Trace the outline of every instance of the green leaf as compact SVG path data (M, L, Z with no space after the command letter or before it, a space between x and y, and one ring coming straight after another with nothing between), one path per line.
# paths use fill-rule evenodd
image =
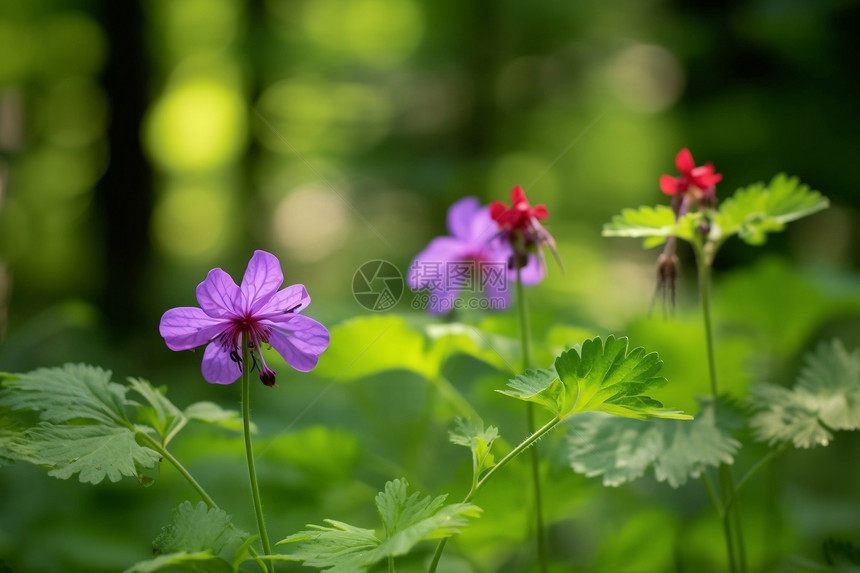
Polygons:
M234 573L235 569L230 563L219 557L206 552L191 553L179 552L159 556L153 559L140 562L127 569L123 573Z
M80 482L98 484L106 478L113 483L123 476L138 476L144 468L155 467L161 458L158 453L136 443L134 432L125 427L99 424L91 425L57 425L41 422L36 426L28 429L12 442L11 449L16 458L49 468L49 475L64 480L78 473Z
M670 236L675 236L689 241L693 239L696 230L701 222L701 214L695 213L686 214L679 221L671 207L659 205L654 207L644 206L637 209L624 209L620 215L615 215L610 222L603 226L602 235L607 236L645 238L645 247L649 248L660 245Z
M207 423L235 431L243 432L243 421L238 411L225 409L213 402L209 401L201 401L192 404L185 409L183 413L189 419ZM251 431L256 432L258 428L251 422Z
M649 467L653 467L657 481L668 482L673 489L684 485L689 477L696 478L707 468L732 463L741 444L731 436L732 421L737 415L726 411L731 406L719 402L716 409L712 400L701 399L702 409L693 421L666 420L658 422L647 422L631 419L618 419L599 413L588 413L571 419L568 441L570 462L574 471L588 477L603 476L603 485L616 486L641 477Z
M785 223L807 216L828 207L829 201L817 191L813 191L795 177L789 177L784 174L777 174L766 187L763 183L757 183L736 191L734 195L721 203L713 217L714 228L710 236L721 242L735 234L749 244L758 245L765 243L767 233L783 231Z
M279 542L295 544L289 556L294 559L304 561L306 565L321 568L333 573L349 573L362 571L367 567L387 558L406 554L420 541L448 537L457 533L466 525L468 517L477 517L480 511L477 506L463 503L444 505L445 496L421 498L418 493L408 494L407 480L399 479L387 483L384 490L377 495L375 502L383 524L383 534L378 537L373 530L360 528L332 520L324 520L329 526L307 526L311 529L294 534Z
M189 501L185 501L174 510L172 523L164 527L153 543L154 551L162 554L181 552L195 553L204 552L217 555L228 547L237 548L247 534L234 529L231 525L231 517L220 508L210 508L202 501L193 507Z
M162 444L166 445L170 440L187 422L185 415L169 400L165 397L166 386L155 388L146 380L139 378L128 378L129 387L146 400L149 406L138 406L138 420L146 423L153 427L161 438Z
M554 364L555 370L529 370L509 381L509 390L501 392L516 398L541 404L561 420L583 411L602 411L613 415L643 419L653 417L688 420L692 418L679 411L664 409L660 402L649 397L645 393L665 385L666 379L658 375L663 363L656 353L647 354L642 346L628 351L628 339L609 336L605 343L598 337L585 341L580 348L571 348L557 357Z
M423 331L412 327L402 316L386 315L355 318L336 326L331 331L331 344L328 351L324 354L316 371L319 375L343 382L348 382L390 370L404 370L413 372L429 380L439 376L446 361L454 354L467 354L500 369L509 369L504 356L511 349L513 342L502 336L482 331L473 326L455 323L429 326Z
M485 471L495 466L495 459L491 452L492 444L499 435L497 427L491 426L484 429L482 420L466 420L459 417L456 421L456 428L450 432L450 441L455 444L470 448L473 456L473 472L475 480Z
M860 430L860 348L849 353L839 339L829 343L821 343L814 353L806 355L806 365L802 370L794 387L786 388L769 384L760 384L752 389L751 403L756 411L751 420L755 438L771 444L791 441L795 447L808 448L815 445L827 445L833 437L833 430Z
M111 372L95 367L79 364L68 364L60 368L41 368L1 382L4 390L0 396L0 406L8 406L15 410L33 410L39 412L41 419L50 422L63 422L79 419L96 421L110 425L123 424L131 425L126 413L126 407L135 405L126 398L127 387L111 382Z

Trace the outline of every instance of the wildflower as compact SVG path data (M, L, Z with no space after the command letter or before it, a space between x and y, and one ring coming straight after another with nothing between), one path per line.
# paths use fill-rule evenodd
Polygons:
M538 221L548 218L547 208L542 204L531 206L522 187L516 184L511 191L511 208L499 201L493 201L490 205L490 215L497 224L502 238L512 251L509 261L509 271L515 281L518 267L521 282L526 285L538 284L545 275L545 261L542 247L548 246L562 269L563 267L557 253L554 238Z
M236 285L232 278L220 268L213 269L197 287L196 294L200 307L181 307L168 310L162 317L159 328L160 333L171 350L179 351L206 345L202 362L202 373L207 383L230 384L241 375L244 367L240 345L244 336L255 366L258 358L260 362L260 379L267 386L274 386L276 373L267 367L261 350L262 344L269 344L296 370L307 372L315 367L321 354L329 345L329 332L322 324L299 313L311 302L304 285L293 285L278 291L283 282L283 276L278 259L272 254L257 250L251 258L240 286Z
M452 204L447 214L447 225L450 236L437 237L431 241L425 249L418 254L412 263L407 279L409 285L412 290L428 289L432 293L427 310L433 314L442 314L453 308L456 300L462 290L474 289L478 286L483 287L484 295L495 302L494 308L505 308L509 302L506 276L490 277L488 271L497 270L504 275L511 250L497 237L496 227L490 215L490 208L482 207L477 197L466 197ZM488 275L482 278L480 285L476 284L476 273Z
M678 178L663 174L660 179L660 188L666 195L673 195L673 207L680 216L684 214L691 203L696 206L711 207L716 203L715 186L722 178L722 174L716 173L714 165L709 162L702 166L696 167L691 153L687 148L683 148L676 156L675 163L681 174Z

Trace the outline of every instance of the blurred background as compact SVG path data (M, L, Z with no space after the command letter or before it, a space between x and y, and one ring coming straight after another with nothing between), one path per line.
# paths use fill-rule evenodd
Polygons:
M802 354L823 339L839 335L850 349L860 345L860 178L854 165L860 154L860 77L857 73L860 4L849 0L739 0L695 3L667 0L492 1L488 0L146 0L138 2L34 0L0 3L0 370L14 372L75 361L112 369L117 380L137 375L168 386L177 404L204 398L236 406L239 388L207 386L199 376L199 354L168 352L157 332L160 315L170 307L194 305L194 288L214 266L240 278L254 248L278 255L288 284L305 283L314 301L306 313L330 326L366 312L351 296L352 275L366 260L387 259L403 270L432 237L443 234L446 208L465 194L504 201L515 183L527 187L532 203L546 203L566 275L554 267L532 298L536 337L561 345L613 331L664 355L672 388L664 399L695 411L693 394L707 391L692 257L682 249L683 276L673 319L650 316L657 251L643 251L637 241L600 238L600 226L622 208L666 201L657 184L681 147L689 147L698 163L712 161L724 176L718 196L785 170L831 198L832 208L795 224L759 249L731 240L717 259L715 312L725 388L741 397L751 381L793 382ZM271 527L284 536L308 521L361 515L375 490L397 473L413 443L386 440L386 429L365 421L384 410L385 400L422 401L427 389L407 376L332 387L321 377L296 375L283 365L278 396L257 409L262 434L282 435L263 484L283 506ZM115 571L147 556L148 544L175 505L190 494L173 473L148 490L126 482L95 488L55 480L18 463L1 471L0 556L16 571ZM547 468L572 495L554 533L557 553L582 570L667 570L679 564L678 543L719 561L722 544L699 483L675 493L656 482L603 491L598 482ZM816 560L822 539L859 529L857 436L840 436L829 450L791 454L759 485L777 491L748 512L755 564L774 568L792 551ZM180 445L216 493L241 499L247 488L241 467L225 471L216 455L241 455L234 438L202 433ZM462 495L450 466L466 461L443 437L450 412L442 411L427 442L443 461L412 464L428 493ZM320 482L309 462L291 459L286 442L310 448L294 431L323 431L319 449L338 452L330 482ZM464 362L448 374L479 407L498 408L480 365ZM518 570L496 549L456 571ZM458 318L502 331L510 316L474 314ZM394 312L417 316L408 292ZM470 543L486 548L493 536L481 528ZM233 511L252 528L253 520L238 501ZM774 531L763 516L779 515L783 524Z

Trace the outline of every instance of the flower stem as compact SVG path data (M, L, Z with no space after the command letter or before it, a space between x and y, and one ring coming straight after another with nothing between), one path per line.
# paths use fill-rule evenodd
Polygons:
M739 505L731 469L728 465L722 464L717 471L722 499L720 515L722 523L731 572L746 573L746 562L745 545L742 532ZM693 242L695 251L700 285L701 301L707 354L711 393L715 401L719 395L710 300L711 267L713 252L707 250L708 246L697 240Z
M244 439L252 494L263 550L266 555L272 554L271 548L264 520L260 495L255 468L253 451L250 430L250 355L248 347L248 342L243 334L242 347L242 404ZM270 572L274 572L274 564L270 561L268 567Z
M540 459L538 450L533 448L530 454L535 512L536 542L539 571L546 573L547 569L547 562L543 514L542 507L542 496L540 474ZM521 267L517 265L516 292L518 306L520 327L520 335L522 347L522 371L531 367L531 342L528 310L521 278ZM535 433L535 426L534 403L526 402L526 413L527 429L529 433Z
M197 492L210 509L219 509L219 507L215 502L184 466L180 463L178 459L174 456L160 443L147 434L141 431L137 431L136 435L144 441L145 441L148 447L158 452L162 457L166 459L172 464ZM267 567L257 554L256 550L250 546L249 552L262 571L266 573ZM229 527L234 528L232 521Z
M479 490L492 476L520 454L544 435L553 429L561 422L561 418L555 417L528 437L505 456L495 465L487 471L481 479L473 486L465 497L462 503L467 503L471 501ZM438 544L429 568L427 573L435 573L437 567L448 538L442 538Z

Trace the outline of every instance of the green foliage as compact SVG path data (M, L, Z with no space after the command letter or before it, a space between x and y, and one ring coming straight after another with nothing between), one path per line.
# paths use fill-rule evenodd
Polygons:
M230 516L220 509L208 507L203 501L194 506L187 501L174 510L172 523L164 527L153 543L153 552L159 555L155 558L141 562L128 569L125 573L166 573L170 572L233 573L237 568L224 558L235 556L235 562L239 562L247 556L247 546L242 541L248 534L232 528Z
M713 217L712 239L721 242L735 234L750 245L762 245L766 240L766 234L783 230L786 223L809 215L828 207L829 201L818 192L811 190L796 177L789 177L784 174L777 174L768 185L760 182L736 191L734 195L721 203Z
M288 556L293 559L303 561L306 565L323 569L333 573L358 572L381 560L406 554L419 542L452 536L467 524L467 517L477 517L481 510L472 504L462 503L444 505L445 496L421 498L418 493L407 494L408 484L403 478L386 483L385 489L376 496L375 503L383 525L383 532L379 536L374 530L360 528L332 520L325 520L328 526L308 525L310 529L299 532L284 539L278 544L295 544Z
M32 410L38 412L41 419L53 423L83 420L111 425L130 425L126 412L127 407L134 404L126 398L127 388L111 381L111 372L83 364L68 364L61 368L43 368L2 381L4 389L0 398L0 406L8 406L13 410Z
M620 215L615 215L610 222L604 225L602 232L602 236L645 238L645 247L649 248L662 244L669 236L675 236L687 240L693 240L695 232L701 220L701 215L696 213L690 213L678 220L670 206L658 205L654 207L644 206L637 209L624 209Z
M619 416L643 419L653 417L688 420L692 418L679 411L664 409L660 402L644 394L665 385L666 379L658 375L663 365L656 353L647 353L642 346L629 351L629 342L627 338L616 338L610 335L605 342L599 337L585 341L580 348L570 348L555 359L554 370L529 370L509 381L509 389L501 393L523 400L537 403L545 407L559 419L563 419L579 412L590 411L600 411Z
M837 430L860 430L860 348L850 353L838 339L828 344L822 342L812 354L806 355L806 364L792 389L770 384L760 384L753 388L751 400L755 413L751 420L755 437L770 444L791 441L795 447L808 448L815 445L827 445Z
M629 419L618 419L598 413L590 413L571 419L568 441L570 462L574 470L589 477L603 476L603 485L616 486L641 477L649 466L653 467L656 479L675 488L685 484L689 477L696 478L708 467L717 467L721 464L732 464L740 443L730 435L738 416L726 402L715 403L709 399L701 399L702 409L692 422L670 421L651 423Z
M68 364L60 368L43 368L24 374L4 377L0 394L0 407L7 407L11 413L36 412L40 422L27 426L20 420L23 429L14 433L0 431L0 458L17 459L45 467L54 478L67 479L77 474L81 482L97 484L106 479L114 483L124 476L135 476L144 484L151 484L157 472L160 454L141 443L142 434L159 436L163 446L185 426L189 417L232 426L236 415L210 403L194 404L184 413L165 397L163 388L158 390L145 380L132 378L126 387L111 381L111 372L93 366ZM130 398L129 388L141 397L144 405Z
M43 422L32 428L27 429L12 445L13 452L18 459L49 468L48 475L62 479L67 479L78 473L80 482L98 484L106 478L114 483L124 476L135 476L142 480L149 479L150 475L143 475L143 470L155 467L160 460L160 454L136 443L135 432L124 426L92 425L56 425Z
M184 551L189 553L208 552L216 555L229 546L238 546L247 534L234 529L231 525L231 517L220 508L210 508L202 501L193 506L188 500L174 510L172 523L164 527L153 543L154 552L161 554Z
M500 369L508 369L507 363L497 350L510 346L500 336L480 331L472 326L458 323L429 326L424 333L409 325L403 317L395 315L374 315L349 320L331 329L331 344L316 370L319 375L343 382L352 381L388 370L404 370L413 372L429 380L438 377L446 360L453 354L467 354Z
M495 465L495 459L491 452L492 444L499 435L497 427L491 426L484 429L482 420L465 420L459 417L456 421L456 428L450 432L450 441L455 444L470 448L473 458L473 480L476 481L482 473Z
M701 223L707 220L711 228L706 240L718 248L725 240L736 234L750 245L760 245L765 242L767 233L783 231L786 223L806 216L828 207L829 201L818 192L810 190L808 186L800 183L798 178L777 174L768 185L757 183L738 190L733 196L722 201L715 210L707 210L703 212L688 212L678 219L670 207L662 205L624 210L603 227L602 236L645 238L645 247L649 248L663 243L667 237L673 236L692 242L699 242L701 238L698 230Z

